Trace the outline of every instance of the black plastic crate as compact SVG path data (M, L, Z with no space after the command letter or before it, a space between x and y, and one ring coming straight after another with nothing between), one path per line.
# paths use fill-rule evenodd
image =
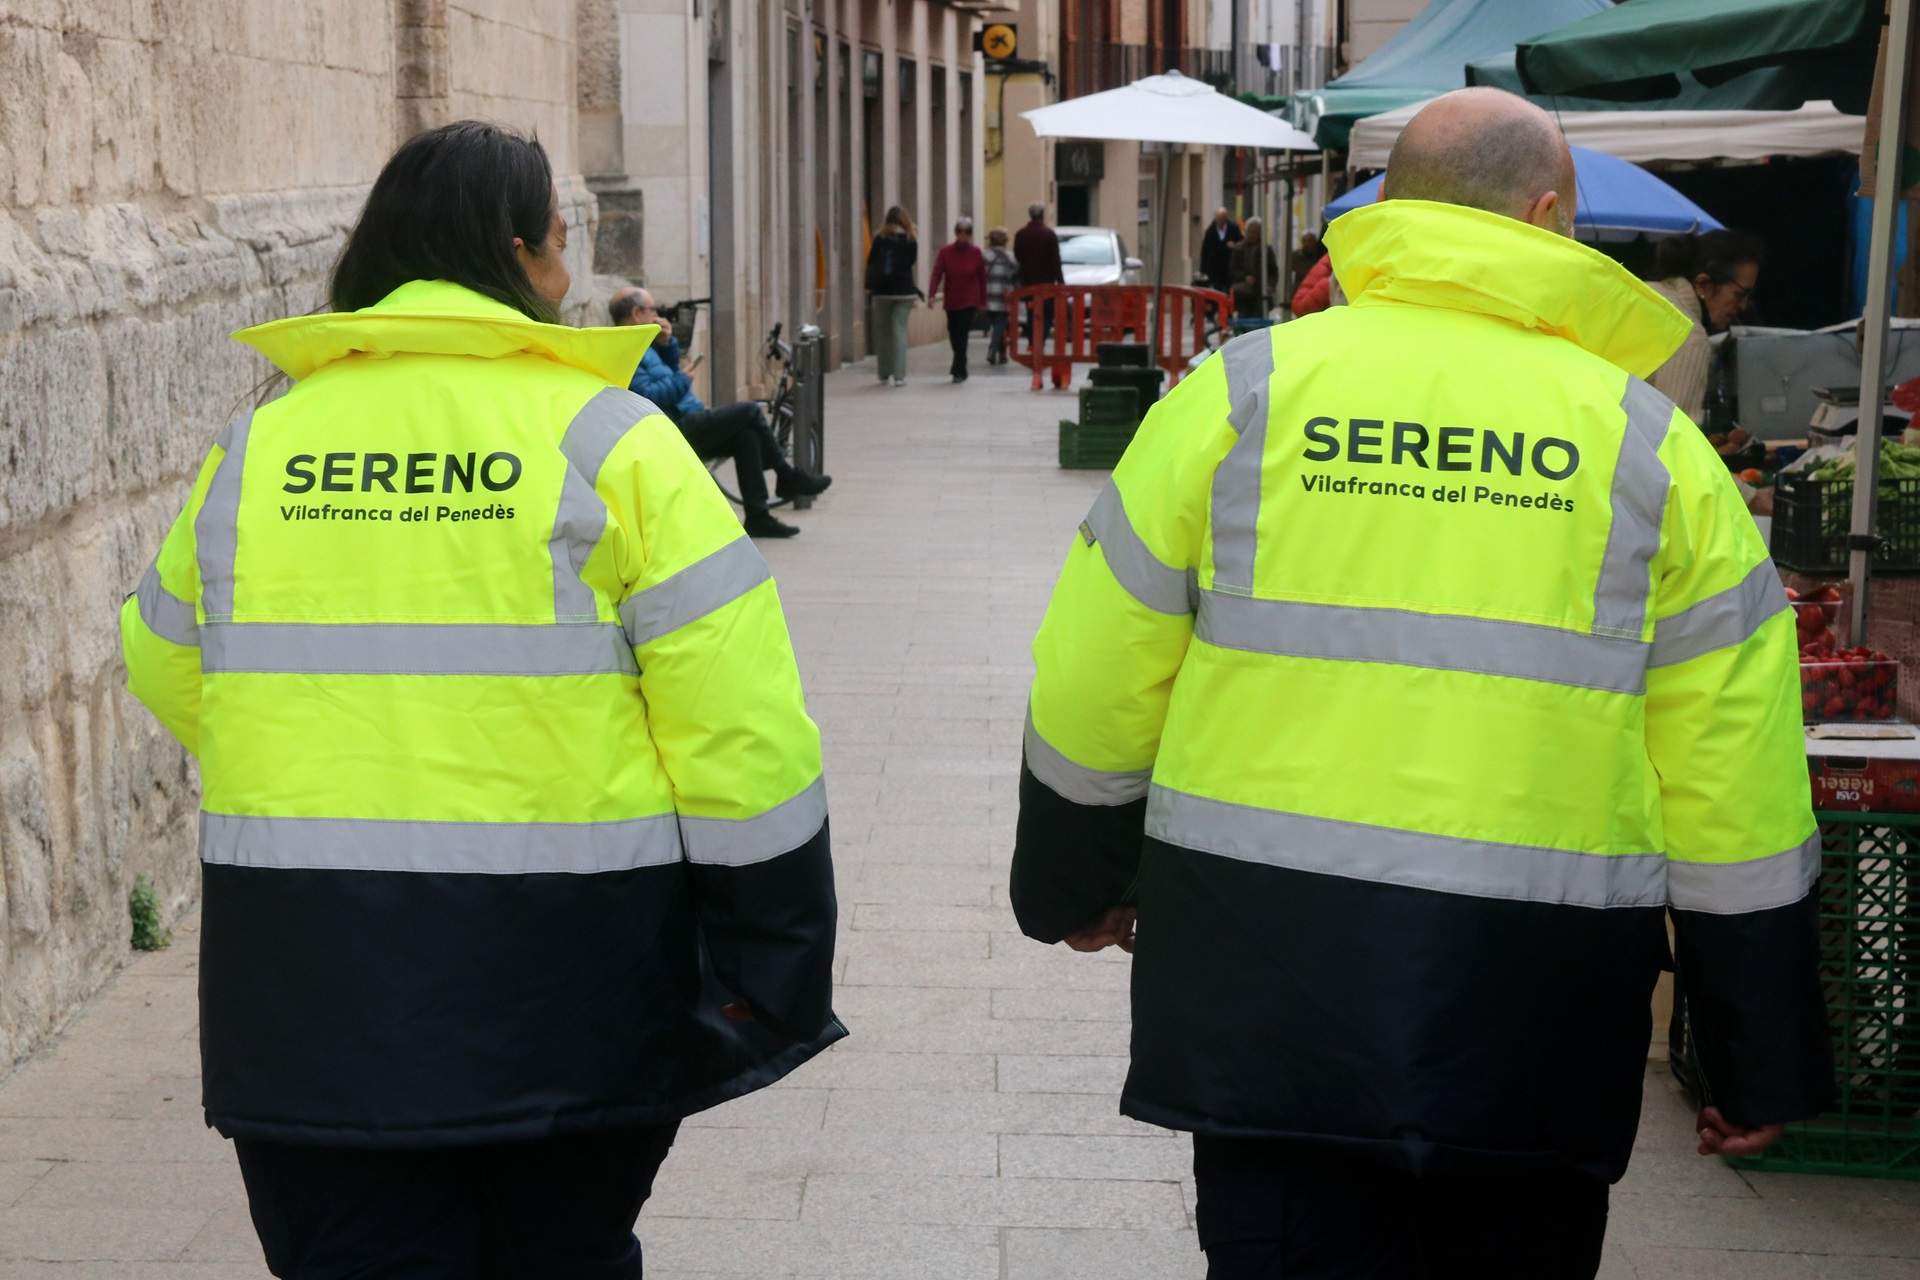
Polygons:
M1775 491L1771 551L1777 565L1811 575L1842 575L1849 569L1847 542L1851 527L1854 486L1852 478L1821 480L1803 475L1781 476ZM1876 534L1884 541L1872 564L1877 571L1920 572L1920 479L1881 479L1876 510Z
M1144 343L1110 342L1098 344L1096 348L1097 368L1147 368L1152 366L1152 351L1149 345Z
M1822 811L1817 814L1824 848L1818 890L1820 974L1828 1009L1838 1088L1834 1109L1819 1118L1789 1125L1785 1136L1762 1156L1729 1161L1752 1169L1920 1180L1920 816ZM1682 1017L1676 1019L1672 1061L1675 1076L1698 1098L1698 1070Z
M1165 370L1155 367L1097 367L1089 371L1089 383L1095 387L1130 387L1135 391L1137 398L1137 410L1143 416L1159 398L1166 376Z

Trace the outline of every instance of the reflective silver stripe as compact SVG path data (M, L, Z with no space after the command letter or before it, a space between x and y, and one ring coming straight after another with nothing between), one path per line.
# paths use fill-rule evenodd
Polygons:
M1479 897L1593 907L1660 907L1667 901L1667 861L1660 852L1608 855L1463 839L1243 806L1180 792L1155 784L1149 793L1146 834L1170 844L1245 861L1344 878Z
M795 796L763 814L747 819L681 817L680 824L688 862L738 867L768 861L805 844L818 832L828 816L824 778L820 777Z
M741 537L652 587L637 593L621 605L620 612L630 644L638 648L722 607L771 577L769 568L749 538Z
M1787 607L1788 602L1777 570L1771 560L1761 560L1741 583L1699 602L1679 614L1656 621L1649 667L1660 667L1681 663L1711 651L1743 644L1762 624Z
M244 460L253 411L249 409L230 422L217 441L224 451L194 524L196 551L202 585L201 602L207 620L229 619L234 611L234 588L239 510Z
M196 646L200 643L195 606L165 590L155 564L145 572L135 592L140 617L148 628L163 639L182 646Z
M1627 694L1644 693L1647 645L1639 641L1565 630L1534 624L1378 608L1310 604L1202 591L1194 636L1218 647L1285 656L1346 661L1374 662L1511 677Z
M553 568L555 620L561 622L596 619L597 609L593 589L581 578L585 562L604 534L608 513L595 491L598 474L606 459L625 433L655 409L644 399L624 389L608 387L596 393L574 417L562 439L561 450L570 465L563 478L549 545Z
M213 673L383 674L537 676L612 674L638 675L638 666L621 627L615 623L461 624L208 623L202 630L202 670Z
M1192 607L1186 572L1161 562L1135 531L1126 513L1122 496L1111 480L1097 498L1083 527L1101 547L1109 569L1129 594L1146 607L1164 614L1189 615Z
M1629 375L1621 404L1627 418L1611 486L1611 520L1608 539L1596 584L1593 632L1642 639L1651 584L1649 566L1660 545L1663 516L1671 481L1658 453L1675 410L1672 402L1641 379Z
M1048 743L1038 732L1029 709L1024 734L1025 762L1036 778L1061 797L1077 804L1095 806L1118 806L1146 796L1152 773L1151 767L1128 771L1097 770L1077 764Z
M1811 890L1819 875L1822 847L1818 830L1807 840L1787 850L1758 859L1728 863L1705 862L1674 859L1669 861L1669 883L1673 908L1716 914L1736 914L1772 909L1798 902Z
M287 870L302 869L470 874L595 873L672 864L682 860L677 817L672 813L618 821L581 823L536 822L502 823L243 816L207 812L201 815L200 855L206 863Z
M1214 589L1246 595L1252 591L1271 378L1274 368L1271 332L1260 330L1237 337L1223 348L1222 358L1228 386L1229 421L1239 437L1213 475L1211 509Z

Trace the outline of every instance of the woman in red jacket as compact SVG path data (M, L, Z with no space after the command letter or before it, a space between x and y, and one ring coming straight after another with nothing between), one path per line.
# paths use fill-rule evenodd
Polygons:
M939 299L944 285L948 332L953 354L951 373L954 384L967 380L967 344L978 310L985 304L987 280L984 256L973 240L973 225L970 218L962 217L954 225L954 239L939 250L933 264L929 286L929 306Z

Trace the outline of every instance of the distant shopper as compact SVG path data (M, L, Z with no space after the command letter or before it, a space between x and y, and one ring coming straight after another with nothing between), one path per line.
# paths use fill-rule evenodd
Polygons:
M1278 261L1270 244L1265 241L1261 219L1254 217L1246 221L1243 239L1232 248L1231 270L1233 279L1232 289L1235 313L1240 316L1265 316L1273 304L1274 295L1279 283Z
M1706 426L1705 404L1712 358L1709 335L1725 332L1745 309L1757 284L1765 252L1757 238L1737 231L1722 230L1695 237L1674 236L1661 243L1652 287L1676 307L1693 325L1681 349L1652 375L1649 382L1676 402L1696 423Z
M1215 210L1213 219L1204 232L1199 257L1201 274L1209 287L1223 293L1230 290L1232 282L1232 249L1244 238L1241 229L1231 218L1227 209L1223 205Z
M631 390L645 398L677 425L688 444L703 461L723 457L733 457L747 534L757 538L787 538L801 530L771 515L764 473L769 468L776 473L776 494L782 498L817 495L831 484L830 475L813 476L797 468L785 457L758 402L744 401L709 409L693 391L691 376L681 369L681 346L663 321L648 290L634 286L617 292L608 306L614 325L659 325L659 331L631 378Z
M905 210L898 205L888 208L881 230L873 237L865 269L865 286L870 296L870 326L881 385L905 386L908 344L908 322L914 302L920 295L913 275L918 253L914 224Z
M1013 251L1020 270L1020 285L1025 286L1065 284L1058 235L1045 221L1045 205L1036 201L1029 205L1029 222L1014 235ZM1029 343L1036 353L1050 336L1054 321L1054 304L1050 302L1033 309L1029 332Z
M953 354L950 371L955 384L968 380L967 347L970 333L979 310L985 304L988 280L984 255L973 239L972 219L961 217L954 226L954 239L940 249L933 264L929 286L929 305L941 302L943 287L949 339Z
M836 914L820 748L769 569L672 425L624 384L649 343L644 330L563 325L568 227L541 144L496 126L464 120L412 137L382 168L330 277L327 310L254 326L235 335L293 380L289 391L229 421L120 620L128 687L200 763L200 1092L207 1122L232 1142L267 1269L284 1280L484 1276L638 1280L643 1259L632 1229L683 1117L772 1084L846 1034L830 1009Z
M1009 233L1004 227L996 227L988 232L988 247L985 252L987 285L985 305L989 329L987 363L991 366L1006 364L1006 338L1009 316L1007 296L1018 284L1018 263L1008 249Z
M1314 231L1304 231L1299 237L1297 246L1291 255L1289 279L1297 288L1326 254L1321 238Z

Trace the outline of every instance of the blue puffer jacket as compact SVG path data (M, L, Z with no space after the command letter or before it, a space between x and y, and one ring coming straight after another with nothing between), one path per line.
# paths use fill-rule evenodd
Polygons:
M692 379L680 370L681 348L677 340L670 337L663 343L658 343L649 348L636 370L630 383L630 390L657 405L677 426L687 416L704 410L704 403L692 390Z

